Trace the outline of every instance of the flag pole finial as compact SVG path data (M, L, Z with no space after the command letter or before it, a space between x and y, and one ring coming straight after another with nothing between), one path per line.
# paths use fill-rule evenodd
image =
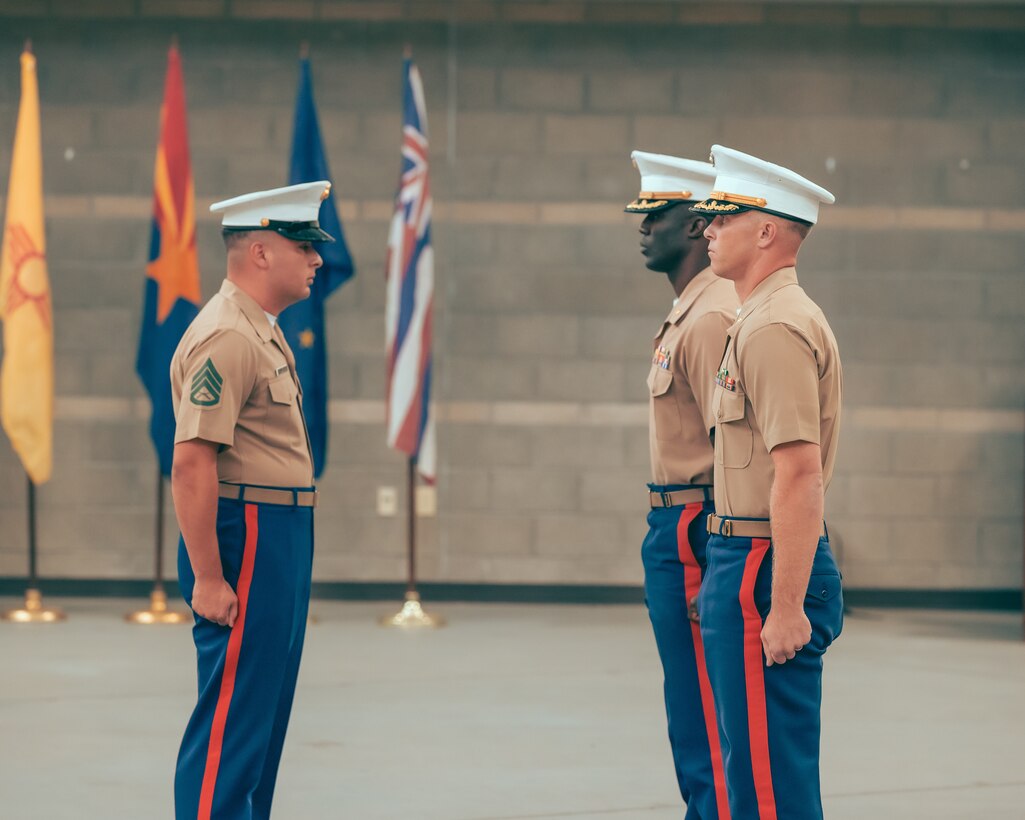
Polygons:
M171 41L171 49L177 51L179 47L179 41L176 33L172 34Z
M301 41L299 51L300 59L304 60L308 59L309 55L309 44L307 40Z
M405 43L403 50L403 57L408 60L412 58L412 49L410 43Z
M24 46L24 52L29 54L33 54L32 43L31 38L26 38Z

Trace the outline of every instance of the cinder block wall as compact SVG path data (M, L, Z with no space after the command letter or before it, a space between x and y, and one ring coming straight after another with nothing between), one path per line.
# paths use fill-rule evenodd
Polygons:
M300 41L309 41L322 128L358 276L329 302L333 426L318 526L316 577L322 580L398 580L404 577L404 522L374 512L377 486L403 486L405 462L384 446L382 322L384 241L398 169L401 48L410 43L427 87L436 211L436 357L440 426L439 516L422 522L420 568L424 580L494 583L638 583L647 465L645 385L651 342L672 297L666 282L640 264L635 218L620 213L638 185L627 155L633 147L700 158L718 141L794 167L837 193L800 257L801 281L828 314L840 342L847 380L843 443L826 506L851 587L993 589L1021 586L1025 347L1025 11L1014 6L654 2L438 2L58 0L31 3L0 1L0 194L5 191L19 90L18 52L30 36L39 61L50 272L54 291L58 390L54 478L39 491L40 567L43 577L146 578L151 568L156 467L146 432L148 406L134 372L159 109L169 40L176 33L184 59L205 297L215 292L224 268L216 224L201 214L215 198L285 183ZM0 576L20 576L25 568L24 475L6 440L0 447Z

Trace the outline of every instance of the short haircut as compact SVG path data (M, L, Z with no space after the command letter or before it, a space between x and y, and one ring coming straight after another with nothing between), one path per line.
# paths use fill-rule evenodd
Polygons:
M794 233L803 241L808 235L812 227L810 224L803 222L791 220L787 220L788 228Z
M230 251L242 244L250 237L251 231L246 230L242 231L230 229L222 229L222 236L226 249Z

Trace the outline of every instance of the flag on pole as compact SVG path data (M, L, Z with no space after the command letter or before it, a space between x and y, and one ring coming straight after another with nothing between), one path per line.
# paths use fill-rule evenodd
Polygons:
M386 338L387 382L386 418L387 444L415 458L418 471L425 480L433 481L436 471L436 451L433 412L430 401L432 360L432 323L434 279L431 231L432 201L429 182L427 125L423 88L419 72L409 57L404 60L404 116L401 173L389 235L386 269Z
M334 243L315 242L315 246L323 261L323 266L318 270L309 298L293 305L282 312L279 318L281 328L296 360L296 368L303 391L303 408L313 456L315 477L319 477L325 467L329 426L328 411L328 381L324 313L324 302L331 293L351 278L355 271L336 209L332 193L322 204L319 217L320 226L335 239ZM331 179L321 137L313 94L309 60L305 56L300 59L300 70L288 183L293 184Z
M173 43L169 51L164 97L160 115L160 133L155 165L153 215L136 370L150 396L152 407L150 431L163 476L170 476L173 456L175 425L169 371L172 356L185 330L198 313L200 298L200 278L196 254L194 188L189 156L184 85L179 51Z
M0 372L0 420L31 481L37 485L49 480L52 468L52 439L54 391L52 310L46 260L39 105L35 58L27 44L21 56L21 96L12 155L0 265L0 317L3 321L4 358Z

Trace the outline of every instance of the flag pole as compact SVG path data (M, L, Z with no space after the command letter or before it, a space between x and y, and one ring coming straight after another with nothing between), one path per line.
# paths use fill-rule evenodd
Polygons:
M27 475L28 546L28 562L29 568L24 607L10 610L3 613L0 619L21 623L44 622L50 623L65 620L67 616L61 609L43 606L41 593L38 587L37 567L36 510L35 484Z
M156 503L154 584L150 596L150 608L130 612L125 615L126 622L139 624L180 624L191 620L188 613L168 609L167 598L163 583L164 512L165 508L165 484L163 474L158 465L157 472L157 496Z
M402 609L394 615L381 617L380 622L381 626L387 626L408 628L429 627L434 628L444 626L446 621L440 616L425 612L421 606L416 579L416 460L412 455L407 461L407 587Z

